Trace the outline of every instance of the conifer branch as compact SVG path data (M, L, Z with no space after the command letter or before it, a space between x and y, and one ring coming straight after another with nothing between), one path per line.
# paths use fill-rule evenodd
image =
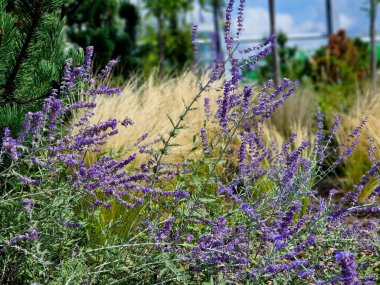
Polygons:
M2 86L4 87L3 94L0 96L4 99L5 103L16 102L14 96L16 85L16 79L19 72L21 68L22 64L26 59L28 54L28 50L34 36L36 32L38 26L42 18L42 14L43 14L41 6L35 8L34 14L32 16L32 21L26 33L26 36L20 51L16 59L15 64L12 69L12 70L7 77L5 84Z

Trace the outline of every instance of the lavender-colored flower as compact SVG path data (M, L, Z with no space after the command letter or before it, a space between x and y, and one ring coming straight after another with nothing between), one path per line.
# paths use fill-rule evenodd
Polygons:
M371 162L374 163L376 162L376 158L375 154L377 150L377 147L374 140L369 131L368 127L367 125L366 132L366 136L369 143L368 152L368 157L369 157Z
M371 199L377 196L380 196L380 185L375 188L373 190L369 196L368 198Z
M239 51L240 54L245 54L249 53L253 51L256 51L261 49L269 44L273 44L274 40L276 39L276 35L270 35L269 38L259 44L259 45L242 50Z
M375 161L373 165L372 164L371 169L364 174L359 182L355 185L353 187L355 191L352 195L356 194L356 199L353 199L354 202L357 202L357 199L364 188L369 182L371 178L376 176L379 174L380 166L380 160L376 161ZM378 195L378 187L372 191L372 192L369 197L370 198L374 197L374 196Z
M172 231L174 220L175 222L175 218L173 217L169 217L165 222L163 226L160 228L156 234L155 239L157 243L167 242L170 235Z
M358 146L359 140L360 132L367 122L369 117L365 117L356 128L354 128L350 134L340 146L343 148L343 152L341 156L339 157L337 161L339 162L343 160L344 158L345 157L350 156L356 148L357 144Z
M164 249L165 252L171 252L175 249L171 246L166 246Z
M223 73L224 67L224 59L222 54L218 54L215 60L214 66L212 72L210 81L213 82L219 80Z
M143 133L136 141L134 144L134 146L137 146L142 142L148 137L149 133Z
M93 54L94 50L94 47L92 46L88 46L86 49L85 57L83 65L83 73L85 81L89 82L93 81L90 78L91 73L92 61Z
M97 76L98 79L100 79L104 78L109 74L112 69L118 62L118 60L111 60L101 71Z
M30 240L28 241L33 241L37 239L38 239L39 236L37 231L32 227L30 228L29 228L25 234L21 235L17 235L13 237L9 240L7 240L4 242L6 246L11 246L15 245L20 242Z
M231 27L232 14L233 10L234 0L229 0L228 4L227 5L225 16L225 22L224 33L225 43L227 48L227 52L232 53L233 43L233 37L230 35Z
M244 16L245 0L240 0L239 6L238 9L238 19L237 24L238 26L236 34L236 36L238 39L242 31L243 27Z
M206 97L205 99L204 97L204 111L206 115L207 118L209 119L211 117L210 104L210 98Z
M20 180L23 184L27 184L37 186L41 184L41 180L39 179L33 179L29 177L21 175L17 173L15 173L15 176L20 179Z
M51 132L56 129L56 124L58 119L61 114L62 110L62 101L54 96L50 96L44 100L43 111L45 115L46 113L48 118L47 122L49 131Z
M28 212L32 211L34 204L34 202L30 199L25 199L20 202L20 203L24 208L25 211Z
M4 135L2 139L1 151L9 154L10 158L14 161L17 161L19 157L19 154L17 150L20 147L17 141L11 137L11 136L9 128L5 128L4 131Z
M356 272L357 265L354 259L354 258L353 254L349 251L343 251L335 253L334 257L339 263L342 269L341 275L338 279L343 282L344 285L357 285L361 284L360 279L359 281L357 270Z
M375 285L376 277L374 274L369 274L371 275L367 275L363 277L364 281L364 285Z
M264 49L258 52L258 53L254 55L250 55L246 60L249 65L253 66L270 54L272 52L273 46L271 45L264 48Z
M231 82L234 87L238 86L239 80L241 77L241 69L239 63L239 59L235 58L233 58L230 60L231 66L231 76L232 74Z
M339 190L335 189L331 189L329 192L329 199L331 200L332 197L339 193Z
M187 234L185 239L186 239L187 242L192 242L194 240L194 236L191 234Z
M313 154L318 156L317 157L317 158L322 159L324 154L323 151L322 143L325 138L325 136L323 130L324 126L323 119L324 121L324 116L322 112L320 110L317 114L317 126L316 139L315 146L313 150Z
M118 88L112 88L105 86L101 86L101 87L89 89L86 95L90 96L94 96L98 95L105 94L109 96L114 95L118 95L121 93L121 89L117 87Z
M290 226L296 213L302 206L302 204L296 201L292 203L293 204L285 214L282 220L280 227L282 229L284 229Z
M202 128L200 134L202 139L203 151L205 155L208 155L210 153L209 146L207 138L207 134L205 129Z
M190 197L190 194L187 192L181 189L174 191L174 193L173 194L176 199L177 200L186 199Z
M63 227L66 227L74 229L79 229L81 226L82 225L77 222L73 221L67 221L60 219L59 222Z
M312 269L308 269L304 271L300 271L298 274L298 276L302 278L306 278L314 275L315 271L315 270Z
M33 241L37 239L38 239L39 235L35 228L32 227L28 229L27 234L27 239Z
M63 76L61 83L60 91L63 93L67 92L74 87L75 87L75 79L72 75L71 71L72 65L72 59L70 58L65 61L65 64Z
M228 227L225 217L219 217L214 223L210 233L202 236L199 240L197 245L191 248L189 253L182 257L183 259L199 266L203 266L206 268L214 267L224 271L229 267L243 271L247 268L251 261L247 256L248 245L249 241L248 241L245 227Z
M233 82L229 81L224 84L224 89L223 96L218 101L218 108L216 116L219 120L219 124L224 132L227 132L228 117L228 112L231 106L230 105L230 94L233 90L232 83Z
M132 119L128 118L125 118L122 122L121 120L121 125L125 127L130 126L128 125L133 125L133 123Z
M302 267L303 266L305 266L309 263L305 260L295 260L297 261L292 261L288 263L284 263L274 264L268 265L264 270L265 273L268 273L272 275L276 275L277 274L285 271L289 271L296 270Z
M246 150L247 144L246 146L246 141L243 137L242 142L238 149L238 162L239 162L242 167L244 162L246 157Z
M21 127L21 129L17 140L20 144L24 142L25 138L29 131L30 130L31 122L33 114L32 112L28 112Z

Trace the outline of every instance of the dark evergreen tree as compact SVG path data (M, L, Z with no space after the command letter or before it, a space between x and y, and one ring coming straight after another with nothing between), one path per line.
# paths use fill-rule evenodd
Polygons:
M71 42L83 48L90 45L94 46L96 53L94 64L95 70L101 68L108 63L109 60L118 58L117 72L126 75L138 67L138 60L136 56L136 30L139 18L137 8L133 5L126 1L114 0L72 0L66 2L63 7L62 12L67 18L67 24L68 28L67 32L68 38Z
M40 106L42 99L48 96L52 87L57 87L64 60L63 42L61 32L65 22L60 16L62 0L0 0L0 133L6 127L10 127L13 133L17 132L27 111L31 111Z

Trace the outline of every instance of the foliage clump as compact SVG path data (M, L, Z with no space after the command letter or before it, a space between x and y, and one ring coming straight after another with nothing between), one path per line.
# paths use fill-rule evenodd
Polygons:
M72 0L64 2L63 9L63 13L67 19L66 23L67 27L66 32L68 38L71 43L83 48L91 45L96 49L97 53L94 62L94 69L99 70L108 63L110 58L118 58L119 62L116 74L126 76L131 72L135 72L141 63L138 59L137 36L137 28L140 17L136 6L126 1L107 0L83 1Z
M326 47L320 49L313 58L312 62L317 82L333 83L352 82L364 79L368 73L368 63L369 61L367 51L368 46L359 39L352 40L348 38L347 33L344 29L340 29L337 33L330 36L328 44Z
M62 0L46 1L14 1L0 0L0 7L0 130L8 126L15 135L19 131L23 118L28 111L37 111L44 98L48 97L52 88L59 88L62 74L62 66L66 56L73 57L76 64L82 59L80 52L74 52L64 53L64 45L62 31L65 22L61 15Z

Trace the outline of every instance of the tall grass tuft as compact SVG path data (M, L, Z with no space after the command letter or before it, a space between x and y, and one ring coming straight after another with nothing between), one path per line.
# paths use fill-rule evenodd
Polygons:
M356 148L352 155L352 159L345 161L343 165L344 171L344 177L341 179L342 185L346 190L349 189L361 179L364 172L368 171L373 163L380 158L380 122L379 118L380 110L380 93L366 92L368 93L358 93L357 98L355 103L347 113L341 115L341 127L337 133L337 140L339 144L343 143L354 128L360 124L363 118L367 118L367 122L364 131L361 132L360 139ZM362 191L361 198L363 199L367 197L377 185L376 179L372 178L371 180Z
M169 117L175 121L186 103L190 102L199 86L199 82L204 82L208 80L210 74L206 72L200 78L192 72L188 71L176 78L159 81L154 74L141 84L138 84L138 78L130 79L122 89L121 94L97 98L97 105L94 111L95 115L90 120L91 124L112 118L121 119L127 117L131 118L134 123L128 130L122 130L116 135L107 139L106 144L102 146L102 151L121 152L136 150L136 143L143 134L147 133L147 137L138 145L143 145L151 142L163 135L169 132L172 127ZM202 98L195 103L194 109L185 119L184 123L187 127L186 131L182 131L174 138L173 142L179 145L172 150L171 160L179 161L189 154L189 150L193 147L194 137L204 125L206 120L206 116L204 110L204 98L209 98L211 103L211 112L215 112L216 108L216 100L219 94L218 90L223 84L222 79L213 83L207 90ZM94 161L96 155L88 155L89 162Z
M134 124L130 129L121 130L118 134L107 139L106 144L102 146L102 151L121 154L126 151L137 150L135 144L144 133L149 134L140 145L154 141L161 135L169 132L172 126L168 117L175 119L179 116L184 104L190 101L199 87L199 82L206 82L210 76L210 72L204 72L200 77L191 71L187 71L175 78L159 81L154 73L142 85L137 77L127 80L120 94L98 98L96 107L94 111L94 116L89 120L92 124L111 118L121 119L127 116L131 118ZM313 141L313 127L315 123L316 103L315 94L307 89L298 91L283 104L265 124L265 139L269 145L272 140L281 146L294 132L298 135L293 145L299 147L304 140ZM209 120L206 125L207 116L204 109L204 99L208 98L210 102L210 112L215 113L217 107L216 102L220 93L220 88L223 84L223 80L218 80L211 85L201 99L196 102L194 109L185 119L184 123L187 127L186 131L182 131L173 139L178 146L172 149L172 155L168 158L172 161L180 161L185 157L190 158L198 156L200 151L190 151L200 146L199 130L205 127L211 131L217 131L218 128L214 120ZM96 160L97 155L93 153L88 153L85 160L90 164ZM235 147L240 143L239 138L235 136Z
M317 108L316 94L313 91L306 88L297 90L294 95L289 98L280 109L273 113L272 117L266 123L267 131L264 133L268 141L274 140L278 145L282 145L293 133L297 133L297 136L294 142L294 146L296 147L300 146L303 141L307 141L314 142L315 138L315 135L313 130L315 126L315 119Z

